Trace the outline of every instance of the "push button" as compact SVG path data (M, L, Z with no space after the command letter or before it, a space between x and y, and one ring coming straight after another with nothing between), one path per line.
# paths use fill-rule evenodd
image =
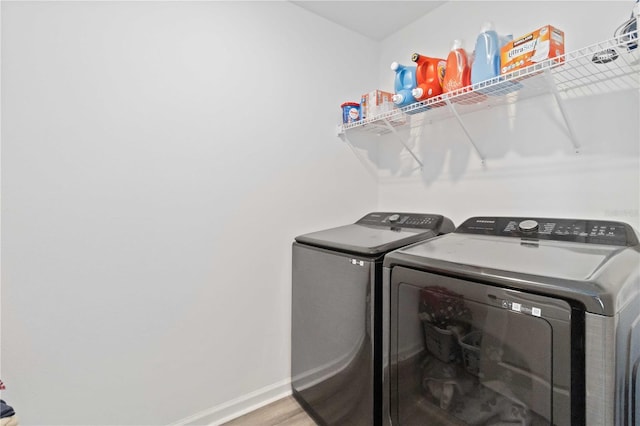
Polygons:
M395 222L399 220L400 216L401 215L395 214L392 215L388 217L388 219L391 222Z
M518 226L521 232L533 232L537 230L539 225L537 221L533 220L525 220L521 222L520 222Z

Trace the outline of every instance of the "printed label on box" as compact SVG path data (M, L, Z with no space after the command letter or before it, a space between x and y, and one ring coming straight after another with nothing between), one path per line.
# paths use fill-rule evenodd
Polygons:
M562 62L564 53L564 33L560 30L550 25L548 25L506 44L501 49L501 74L507 73L550 59L558 57L558 62Z

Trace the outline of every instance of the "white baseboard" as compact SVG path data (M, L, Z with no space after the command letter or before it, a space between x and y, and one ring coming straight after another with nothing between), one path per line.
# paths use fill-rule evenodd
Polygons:
M288 378L215 406L170 424L169 426L217 426L241 416L262 407L287 396L291 395L291 379ZM399 356L400 360L410 358L424 349L422 344L417 344L400 351Z
M295 385L297 391L302 391L310 387L312 387L335 376L348 367L358 355L364 342L364 335L362 335L356 343L352 346L348 352L326 363L292 377L292 380Z
M291 394L291 383L290 378L281 381L215 406L173 423L168 426L217 426L257 409Z

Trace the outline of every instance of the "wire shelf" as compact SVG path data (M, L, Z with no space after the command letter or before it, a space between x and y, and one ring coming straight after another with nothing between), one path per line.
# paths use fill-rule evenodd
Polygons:
M342 124L338 129L338 133L343 135L351 129L380 135L392 132L394 128L411 126L412 117L420 117L419 123L426 119L434 121L454 117L459 119L466 114L496 106L509 104L546 94L553 94L564 100L640 88L640 50L637 46L638 31L634 31L623 36L610 39L483 82L419 102L359 121Z

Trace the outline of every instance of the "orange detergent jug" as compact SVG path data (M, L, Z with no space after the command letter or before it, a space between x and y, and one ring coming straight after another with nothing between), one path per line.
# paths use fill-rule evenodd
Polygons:
M444 59L434 58L428 57L414 53L411 58L413 62L416 62L416 88L412 90L412 95L419 101L442 94L442 85L445 72L446 62Z
M471 69L467 53L462 47L462 40L455 40L453 43L452 48L447 58L446 67L443 83L443 91L444 93L455 91L471 85Z

